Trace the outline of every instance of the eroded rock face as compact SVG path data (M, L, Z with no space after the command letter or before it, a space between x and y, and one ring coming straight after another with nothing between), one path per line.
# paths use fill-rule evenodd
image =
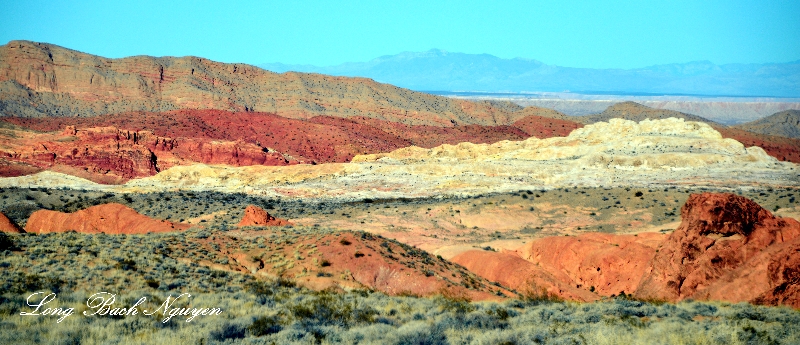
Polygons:
M633 293L639 285L643 273L654 254L657 246L667 235L656 233L642 233L635 235L619 235L600 233L588 233L577 236L548 237L533 241L517 250L521 257L552 274L562 274L569 278L564 282L574 286L579 286L603 296L610 296L622 293L629 294Z
M798 246L800 235L800 222L790 218L777 218L751 200L734 194L703 193L691 195L681 210L682 220L681 226L660 246L637 289L636 296L674 301L690 298L706 300L753 301L758 299L787 301L797 306L797 296L786 296L788 290L798 291L791 284L797 280L797 269L785 266L784 262L792 262L797 254L791 250Z
M151 176L162 170L173 166L196 163L223 164L235 166L256 165L285 165L298 163L276 152L271 152L257 145L240 141L216 141L200 138L171 138L158 136L149 131L135 131L123 130L113 127L96 127L81 129L67 125L62 132L38 133L22 130L10 130L0 133L0 142L4 143L0 151L0 161L7 162L10 167L23 165L63 172L102 183L121 183L133 178ZM8 168L8 175L15 175L19 169Z
M191 226L187 224L173 223L168 221L149 218L124 205L115 203L110 203L90 207L86 209L71 213L66 213L47 210L40 210L33 213L28 219L25 230L34 233L45 233L75 231L79 233L133 234L140 234L186 230Z
M533 287L544 288L548 293L570 300L590 301L598 299L602 296L610 296L622 293L631 294L637 287L644 271L655 252L655 247L667 236L659 233L642 233L635 235L618 235L602 233L587 233L577 236L567 236L547 237L535 240L514 251L496 253L489 251L467 251L451 259L487 279L521 291Z
M478 275L490 281L496 282L524 294L544 295L545 293L569 300L588 301L598 300L599 296L586 289L578 288L565 273L555 270L551 271L521 257L516 252L499 252L479 250L469 250L451 258L452 262L459 264Z
M293 224L284 219L277 218L270 215L264 210L254 205L250 205L245 209L244 218L236 225L240 227L245 226L281 226L290 225Z
M0 213L0 232L9 233L21 233L23 232L21 228L7 217L4 213Z

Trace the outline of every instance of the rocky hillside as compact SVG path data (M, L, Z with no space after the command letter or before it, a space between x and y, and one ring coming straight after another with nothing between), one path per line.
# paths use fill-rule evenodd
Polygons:
M659 109L651 108L635 102L628 101L614 104L610 106L604 111L598 114L572 117L573 120L586 124L601 122L606 122L613 118L619 118L638 122L647 119L656 120L654 119L678 118L682 118L688 121L705 122L703 123L716 124L714 122L698 116L666 109Z
M786 110L758 120L734 126L736 128L751 132L769 135L786 137L791 138L800 138L800 110Z
M66 117L32 118L3 118L4 127L0 131L0 176L18 176L45 170L59 171L103 183L120 183L132 178L150 176L173 166L199 163L237 166L258 165L276 166L303 163L315 164L348 161L358 154L386 152L409 146L431 147L462 142L489 143L504 140L520 140L533 135L541 138L566 135L579 124L527 115L513 126L488 126L472 125L445 127L405 124L361 117L347 119L325 116L318 116L307 120L286 118L268 113L237 113L215 110L178 110L162 113L147 113L139 112L80 118Z
M513 114L523 108L509 102L477 102L447 98L409 90L363 78L334 77L317 74L291 73L278 74L245 64L227 64L196 57L159 57L139 56L116 59L110 59L79 52L50 44L25 41L12 41L0 48L0 112L6 116L35 117L64 116L87 116L135 111L159 112L180 109L207 109L268 112L291 118L308 118L319 115L342 117L362 116L409 124L448 126L459 124L504 125L523 117Z
M531 138L520 141L502 141L491 144L460 143L456 145L447 144L428 149L413 146L386 153L355 156L350 163L335 163L312 165L227 167L203 165L175 166L150 177L134 179L119 187L101 186L61 174L46 172L33 175L0 179L0 186L30 186L84 188L96 190L125 190L140 192L179 189L248 193L273 197L319 200L351 200L445 196L472 196L487 193L508 192L521 190L578 186L648 186L654 184L704 186L732 186L751 185L794 186L798 184L796 164L777 161L758 147L747 147L734 140L725 138L707 124L674 119L635 122L619 119L594 124L572 131L569 136L543 139Z

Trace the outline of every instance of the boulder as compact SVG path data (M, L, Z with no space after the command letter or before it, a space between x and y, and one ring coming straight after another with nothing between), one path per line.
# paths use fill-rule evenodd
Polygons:
M246 226L281 226L290 225L293 224L284 219L276 218L270 215L264 210L259 207L250 204L245 210L245 213L242 219L237 225L241 227Z

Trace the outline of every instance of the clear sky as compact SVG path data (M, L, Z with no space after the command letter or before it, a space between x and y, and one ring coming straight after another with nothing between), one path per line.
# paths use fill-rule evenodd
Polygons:
M225 62L311 64L323 66L352 61L363 61L404 51L423 51L435 48L464 53L487 53L503 58L523 57L561 66L599 68L633 68L660 64L707 60L718 64L781 62L800 60L800 1L697 1L465 1L233 1L68 1L0 0L0 45L14 38L47 42L106 57L121 57L133 55L175 56L194 55Z

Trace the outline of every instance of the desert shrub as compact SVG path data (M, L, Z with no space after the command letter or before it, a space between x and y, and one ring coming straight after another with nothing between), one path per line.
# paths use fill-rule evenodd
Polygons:
M9 274L3 274L2 292L19 293L41 291L51 291L56 293L60 292L65 285L65 282L59 278L47 275L32 274L28 274L17 272L12 272Z
M256 318L251 325L247 327L247 331L252 335L258 337L271 334L277 333L281 331L282 327L280 324L280 318L276 316L261 316Z
M404 325L397 329L386 342L388 344L407 345L405 344L424 345L431 345L448 344L446 336L441 328L433 326L428 323L419 321L415 321Z
M224 322L219 328L210 332L209 337L212 339L219 341L224 341L230 339L240 339L245 337L247 329L247 326L239 323L228 322Z
M434 303L437 304L442 311L450 312L460 314L462 314L474 311L475 307L466 296L458 295L446 291L442 291L442 293L434 298Z
M0 251L10 250L14 250L18 249L15 244L12 237L4 233L0 232Z
M373 318L378 312L374 309L365 305L359 305L353 301L348 301L342 295L328 292L323 292L311 296L288 306L287 309L292 318L298 322L306 326L327 325L346 326L371 322Z

